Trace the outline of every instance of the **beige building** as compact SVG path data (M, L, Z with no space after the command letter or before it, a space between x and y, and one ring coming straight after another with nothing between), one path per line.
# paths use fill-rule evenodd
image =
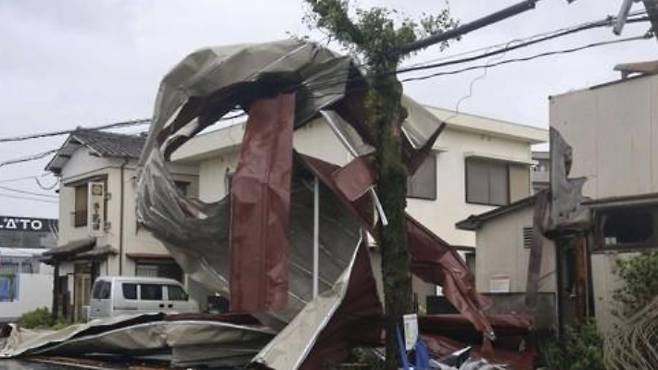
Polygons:
M654 250L658 248L658 78L658 75L645 74L550 97L550 127L557 129L573 149L573 161L571 177L587 177L582 194L592 199L586 204L592 212L593 228L588 245L591 256L592 302L599 325L604 329L610 329L614 321L611 311L616 306L611 294L620 284L614 272L616 260L640 251Z
M70 135L45 168L60 178L59 197L59 225L58 246L48 251L49 261L54 267L55 309L73 319L82 319L83 307L88 304L91 286L96 277L121 275L130 276L157 276L174 278L185 283L186 279L181 269L171 258L163 245L146 231L138 227L135 215L135 200L134 183L136 176L136 163L146 138L140 136L133 136L97 131L79 131ZM181 190L192 196L198 195L198 183L197 168L188 166L174 165L172 169Z
M409 182L408 212L435 233L463 251L469 263L473 262L473 254L476 243L474 232L456 229L455 223L471 214L484 212L529 196L531 189L529 168L532 163L531 145L547 141L547 130L469 114L453 112L437 108L412 105L409 119L447 119L449 123L438 139L429 157ZM173 156L175 163L199 167L199 198L204 201L216 201L226 194L231 174L235 171L239 154L238 149L244 133L244 122L197 136L180 148ZM340 165L347 164L352 158L327 124L320 118L294 132L294 148L299 152ZM434 287L415 282L415 289L422 305L425 295L436 293Z
M458 229L475 231L476 235L477 254L476 265L476 287L479 292L486 293L525 293L526 289L529 255L533 240L533 217L535 197L531 196L502 207L497 208L488 212L470 217L457 223ZM555 247L551 240L543 238L542 262L540 271L539 292L548 293L556 293Z

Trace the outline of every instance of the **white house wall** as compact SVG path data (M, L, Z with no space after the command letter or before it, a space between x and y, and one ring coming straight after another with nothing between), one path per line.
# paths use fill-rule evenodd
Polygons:
M475 246L475 236L473 232L457 230L453 224L473 214L479 214L495 208L491 206L466 203L465 182L465 159L471 155L483 156L496 159L526 163L531 163L531 151L529 142L470 132L463 132L449 127L442 133L434 147L433 155L437 155L437 200L408 199L408 212L448 242L457 245ZM208 137L217 137L221 135L220 131L211 133L199 140L192 140L181 148L181 152L190 151L186 146L194 148L194 157L180 159L180 163L189 163L197 156L202 156L199 165L199 196L202 201L216 201L226 194L225 184L227 171L232 173L236 169L239 153L239 146L219 152ZM319 122L315 122L295 131L293 140L295 149L299 152L341 165L348 163L352 158L328 126ZM209 157L201 153L210 153L214 151L220 153ZM528 182L528 189L524 196L530 194L530 186ZM234 133L238 141L241 135Z
M510 282L510 292L526 292L527 272L529 260L530 248L524 248L523 233L523 228L532 226L533 212L533 207L527 207L521 210L500 216L485 223L477 233L476 282L476 289L480 292L490 292L490 279L498 277L508 277ZM544 238L543 243L539 288L539 292L556 292L555 250L553 242Z
M588 180L584 188L584 195L594 198L635 195L658 192L658 137L658 75L639 78L564 94L552 97L550 103L550 125L561 132L565 139L573 148L573 158L572 177L586 176Z

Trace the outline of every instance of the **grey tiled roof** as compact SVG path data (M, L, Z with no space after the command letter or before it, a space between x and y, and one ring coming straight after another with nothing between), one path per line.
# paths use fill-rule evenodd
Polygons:
M78 130L70 135L82 144L87 146L98 154L104 157L109 157L128 158L135 159L139 158L142 149L145 143L146 137L137 135L129 135L98 131Z

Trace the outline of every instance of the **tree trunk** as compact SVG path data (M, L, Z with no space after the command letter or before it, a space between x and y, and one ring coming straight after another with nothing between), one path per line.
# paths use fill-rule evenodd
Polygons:
M398 369L396 335L396 330L401 329L401 316L412 311L411 297L412 293L411 276L409 270L409 257L408 253L405 210L406 206L406 186L407 170L402 158L401 141L401 123L406 116L406 111L400 105L402 90L401 84L394 75L375 77L366 102L368 120L376 134L376 166L378 173L377 191L388 220L388 226L379 226L378 237L382 258L382 270L386 318L386 370ZM381 72L395 70L397 63L373 67L370 72L376 76L381 76Z

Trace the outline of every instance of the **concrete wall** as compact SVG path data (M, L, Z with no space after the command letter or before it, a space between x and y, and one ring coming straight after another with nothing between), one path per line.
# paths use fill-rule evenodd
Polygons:
M12 302L0 302L0 322L6 322L13 321L19 317L24 313L42 307L50 308L52 303L52 284L53 280L52 273L49 269L41 266L45 271L38 274L18 274L18 287L19 295L18 299Z
M476 276L476 287L479 292L490 292L490 280L497 277L508 276L510 285L510 292L526 292L527 272L530 250L524 247L523 236L523 227L532 227L533 207L528 207L500 216L485 223L477 233ZM556 265L554 244L549 240L544 238L539 290L541 292L556 292Z

